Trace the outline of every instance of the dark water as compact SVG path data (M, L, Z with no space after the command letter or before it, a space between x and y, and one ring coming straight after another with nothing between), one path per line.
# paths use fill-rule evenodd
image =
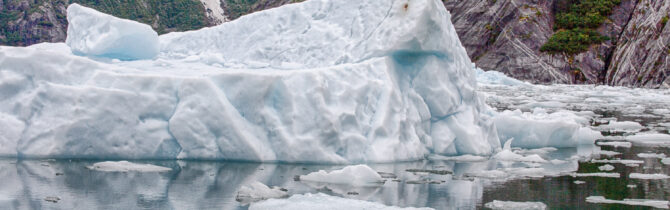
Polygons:
M607 178L599 177L577 178L570 176L501 179L467 178L464 173L507 167L495 161L459 163L451 161L423 161L403 163L369 165L377 171L393 173L399 177L393 182L390 178L383 186L361 188L294 181L293 177L323 169L328 170L339 169L344 166L332 165L269 164L229 162L169 161L138 161L173 168L170 172L151 172L147 173L131 172L103 172L89 170L86 166L92 165L96 161L76 160L26 160L2 159L0 163L0 209L245 209L249 207L234 200L238 190L243 185L256 181L272 186L280 186L287 189L290 194L314 193L319 192L344 197L372 201L394 206L431 207L437 209L480 209L485 203L495 200L522 201L539 201L547 204L550 209L606 209L647 208L619 205L594 204L585 202L585 198L592 195L602 195L609 199L638 198L662 200L670 200L670 183L666 180L636 180L627 178L630 172L670 174L670 169L657 159L645 159L645 163L636 168L613 163L622 178ZM636 154L642 152L649 152L670 154L667 148L634 147L630 148L602 147L604 149L622 152L621 159L639 159ZM605 164L593 164L582 158L582 162L567 162L560 171L599 172L597 167ZM569 157L583 152L573 149L560 149L544 156L551 158ZM436 169L453 171L454 175L425 174L405 172L408 169ZM406 182L427 179L445 182L437 184L410 184ZM45 201L51 195L61 199L56 203ZM586 184L575 184L574 180L583 180ZM631 184L637 186L633 188L626 186ZM359 195L348 195L356 191ZM588 151L595 148L584 148Z

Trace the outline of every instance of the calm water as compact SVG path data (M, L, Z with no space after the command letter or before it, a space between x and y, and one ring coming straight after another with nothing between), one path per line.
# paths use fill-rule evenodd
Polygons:
M528 201L541 201L551 209L562 208L597 209L604 208L634 208L630 206L593 204L584 202L587 196L602 195L609 199L637 198L670 200L670 183L666 180L635 180L627 178L629 172L658 173L670 174L670 169L661 163L659 159L646 159L644 164L637 167L629 167L619 164L613 164L623 178L604 178L600 177L578 178L567 176L536 178L516 178L511 180L475 178L466 178L465 173L505 167L503 163L493 161L470 163L458 163L451 161L427 161L370 165L377 171L394 173L398 178L388 180L383 186L362 188L295 181L292 177L323 169L329 170L342 168L344 166L330 165L269 164L229 162L168 161L139 161L173 168L170 172L157 173L119 172L102 172L89 170L85 167L97 162L84 160L28 160L2 159L0 163L0 209L245 209L249 206L236 202L235 197L238 189L244 184L259 181L270 186L280 186L289 190L290 194L296 194L320 192L332 195L379 202L388 205L422 207L432 207L436 209L466 209L483 208L483 204L495 200ZM636 154L642 152L670 153L667 148L650 148L646 147L620 148L602 147L608 150L623 152L622 159L639 159ZM597 166L604 165L575 160L565 164L557 170L587 172L598 172ZM596 149L590 147L574 149L561 149L545 156L555 158L568 157ZM433 169L454 171L454 175L444 175L406 172L405 169ZM438 184L409 184L408 181L425 180L445 181ZM45 201L48 196L56 196L62 199L55 203ZM574 180L583 180L586 184L575 184ZM637 186L633 188L626 186L631 184ZM348 195L355 191L359 195Z

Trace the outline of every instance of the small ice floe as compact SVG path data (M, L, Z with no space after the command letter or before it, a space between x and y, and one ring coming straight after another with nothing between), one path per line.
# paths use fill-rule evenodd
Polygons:
M59 202L61 199L59 197L55 196L48 196L44 198L45 201L55 203Z
M609 164L605 164L607 165L600 166L597 168L601 171L611 171L615 169L615 167Z
M526 210L543 210L547 208L547 205L541 202L522 202L508 201L504 201L494 200L494 201L486 203L484 206L487 208L494 209L505 209Z
M500 170L483 170L485 171L469 172L462 175L465 177L475 177L487 179L503 179L508 177L510 175L505 172Z
M634 173L630 173L629 177L632 179L669 179L670 177L670 176L669 176L665 174L650 174Z
M615 178L620 178L620 174L618 173L606 173L601 172L597 173L572 173L571 176L576 177L598 177Z
M663 158L661 161L662 163L666 165L670 165L670 158Z
M666 157L666 155L662 153L640 153L636 155L641 158L656 158L661 159Z
M609 159L598 160L594 160L596 159L590 161L593 163L609 163L629 165L634 165L643 164L644 162L645 161L639 160L635 160L619 159L607 160Z
M322 170L305 175L300 176L297 178L301 181L308 181L324 183L339 184L345 184L355 186L366 186L383 184L384 182L382 176L373 169L366 165L355 165L353 166L348 166L340 170L336 170L329 172Z
M427 159L434 160L454 161L457 162L481 162L486 161L489 159L486 157L470 155L452 156L451 156L431 155L427 157L429 158Z
M626 121L620 122L614 121L610 121L609 123L605 125L601 125L597 127L596 126L596 130L604 131L625 132L637 132L644 128L640 123L636 122Z
M579 185L580 184L585 184L586 182L585 181L577 180L572 183L577 184Z
M409 184L440 184L445 182L447 181L441 180L425 179L421 179L419 180L409 180L404 183Z
M635 206L645 206L664 209L668 209L669 207L670 202L666 201L659 200L637 199L612 200L606 198L602 196L590 196L586 198L586 202L593 203L616 204L628 205Z
M429 174L445 175L449 174L453 174L453 172L449 170L444 170L426 169L406 169L407 172L415 173L416 174L420 174L425 173L426 175Z
M626 186L629 188L637 188L637 185L633 184L630 184Z
M494 159L502 161L524 162L544 163L548 162L546 160L541 157L537 154L534 154L526 156L521 155L516 153L511 150L511 146L513 139L511 139L506 142L505 143L503 149L492 157Z
M537 154L541 155L556 151L558 150L557 148L553 147L542 147L544 148L530 149L523 149L518 152L520 154Z
M251 204L248 210L289 210L312 209L344 210L360 209L375 210L428 210L432 208L404 208L393 206L387 206L380 203L332 196L321 193L315 194L308 193L303 195L299 194L294 195L286 199L271 199Z
M620 155L622 153L618 152L605 150L601 150L594 153L597 155L602 155L611 157L612 156Z
M256 181L256 182L241 187L238 192L236 196L236 201L237 201L243 204L247 204L263 200L274 198L281 198L288 197L288 194L285 189L277 187L273 187L271 188L264 184Z
M628 136L625 138L629 141L645 145L660 146L665 146L670 145L670 135L666 134L652 133L639 133L637 134L632 136Z
M632 147L632 143L631 142L621 141L615 141L601 142L603 141L595 143L599 146L606 146L621 147L628 148Z
M171 168L164 167L148 164L144 164L134 163L126 161L106 161L104 162L100 162L96 163L91 166L87 166L88 169L93 170L108 172L166 172L171 170Z

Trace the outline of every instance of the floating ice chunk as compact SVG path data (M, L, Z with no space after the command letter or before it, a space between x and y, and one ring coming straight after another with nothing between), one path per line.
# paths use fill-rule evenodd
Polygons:
M553 147L542 147L544 148L530 149L523 149L517 152L520 154L538 154L542 155L555 151L559 150L558 149Z
M611 171L615 169L615 167L609 164L605 164L607 165L599 166L598 168L599 170L604 171Z
M653 133L655 134L642 133L638 133L638 134L631 136L627 136L626 139L632 142L637 143L648 145L670 145L670 135L666 134L661 134Z
M464 173L463 176L468 177L475 177L489 179L503 179L509 177L510 175L504 171L500 170L485 170L481 171L477 171Z
M354 186L361 186L378 185L384 182L381 176L373 169L366 165L356 165L352 166L348 166L340 170L336 170L329 172L322 170L298 177L302 181L309 181L326 183L339 184L346 184Z
M488 157L470 155L452 156L431 155L430 155L427 159L434 160L443 160L447 161L466 162L480 162L488 160Z
M629 188L637 188L637 185L633 184L630 184L626 186Z
M503 150L495 154L492 158L495 159L503 161L527 162L543 163L547 162L547 161L538 155L534 154L526 156L521 155L516 153L511 150L511 143L512 145L514 139L509 139L505 144Z
M378 210L427 210L432 208L404 208L392 206L386 206L382 204L366 201L330 196L322 193L314 194L307 193L303 195L299 194L291 196L287 199L271 199L251 204L248 210L313 210L317 209L336 210L350 210L355 209Z
M513 210L511 209L518 210L543 210L547 208L547 205L541 202L524 202L508 201L504 201L494 200L494 201L486 203L484 206L487 208L499 210Z
M661 161L662 163L666 165L670 165L670 158L663 158Z
M655 158L662 159L666 157L666 155L662 153L640 153L636 155L641 158Z
M619 141L611 141L605 142L601 141L596 143L598 144L596 145L601 146L609 146L620 147L629 148L633 145L632 144L631 142Z
M593 163L615 163L627 165L630 164L642 164L645 162L642 160L635 160L617 159L609 160L605 159L601 160L594 160L596 159L590 161Z
M668 209L669 207L670 202L666 201L658 200L636 199L613 200L607 199L605 197L601 196L590 196L586 198L586 202L595 203L615 204L619 204L637 206L647 206L651 207L664 209Z
M158 34L148 25L129 20L117 18L77 4L71 4L67 10L68 25L66 43L71 48L73 53L81 55L104 57L125 60L150 59L158 55L159 49Z
M520 110L512 111L504 111L496 115L493 119L497 129L500 140L514 138L515 140L513 146L527 148L556 147L574 147L581 144L593 144L594 141L603 136L599 133L583 126L581 122L588 122L588 120L571 112L557 112L549 114L538 109L534 113L522 112Z
M526 82L522 81L506 76L504 73L496 71L485 71L479 68L475 68L476 70L476 77L479 84L490 85L498 85L521 86L531 86L531 84Z
M279 198L288 197L288 193L281 188L277 187L273 187L271 188L264 184L257 181L248 185L242 186L239 190L236 196L236 201L246 204L263 200L274 198Z
M605 150L600 150L593 154L599 155L612 156L620 155L622 153L618 152Z
M576 177L598 177L615 178L620 178L620 174L618 173L604 173L601 172L597 173L572 173L571 176Z
M534 154L526 156L521 155L508 150L503 150L498 153L491 158L503 161L527 162L543 163L547 162L547 161L538 155Z
M580 184L584 184L587 182L579 180L576 180L572 183L577 184L579 185Z
M629 177L632 179L669 179L670 177L670 176L669 176L665 174L650 174L634 173L630 173Z
M601 125L596 128L597 130L610 131L618 131L635 132L639 131L643 128L644 128L641 124L637 122L625 121L621 122L615 121L610 121L609 124L603 125Z
M94 170L108 172L132 172L130 171L137 172L164 172L169 171L172 169L165 167L148 164L142 164L134 163L126 161L117 161L119 162L111 161L106 161L104 162L100 162L96 163L91 166L88 166L89 169Z
M670 128L670 123L659 123L659 125L665 127Z

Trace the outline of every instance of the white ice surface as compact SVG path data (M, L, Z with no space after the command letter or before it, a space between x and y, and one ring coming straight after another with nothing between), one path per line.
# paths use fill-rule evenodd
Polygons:
M639 131L643 128L644 128L641 124L637 122L625 121L621 122L615 121L611 121L607 124L598 126L597 128L598 130L609 131L618 131L635 132Z
M640 153L636 155L641 158L655 158L662 159L666 157L666 155L662 153Z
M629 176L632 179L669 179L670 177L670 176L669 176L665 174L650 174L634 173L630 173Z
M666 134L652 133L639 133L634 135L625 137L627 140L636 143L647 145L670 145L670 135Z
M104 162L99 162L87 167L92 170L108 172L166 172L171 170L171 168L164 167L148 164L144 164L134 163L126 161L106 161Z
M171 33L159 37L161 50L153 60L120 61L77 56L64 49L70 47L75 54L124 59L150 58L154 36L147 26L114 18L77 5L69 6L70 27L67 44L50 44L33 47L0 47L0 101L0 110L3 126L2 150L7 156L28 157L144 159L213 159L263 161L344 163L361 162L387 162L422 159L429 154L458 155L462 154L491 155L501 147L491 118L494 114L477 94L474 70L441 2L436 0L413 1L406 6L404 1L341 1L313 0L247 15L234 21L196 31ZM137 34L152 34L135 39ZM270 27L257 27L277 22ZM130 54L119 57L121 52Z
M604 171L611 171L615 169L615 167L609 164L605 164L607 165L599 166L598 168L599 170Z
M574 147L580 144L592 144L597 139L603 136L599 133L583 126L588 122L588 119L570 112L565 111L550 113L541 108L537 108L530 112L523 112L520 110L511 111L507 110L497 114L493 119L495 123L500 139L514 139L512 146L528 148L553 147Z
M628 148L632 147L632 143L631 142L619 141L611 141L609 142L597 142L596 144L599 146L608 146L621 147Z
M663 158L661 161L662 163L666 165L670 165L670 158Z
M347 166L342 169L338 170L334 170L329 172L322 170L305 175L300 176L300 181L308 181L324 183L341 184L356 186L374 186L382 184L384 180L382 178L375 170L366 165L356 165L352 166Z
M610 163L627 164L642 164L645 162L642 160L635 160L619 159L615 159L607 160L609 159L605 159L601 160L593 160L590 162L595 163Z
M576 177L598 177L615 178L619 178L622 176L618 173L608 173L599 172L595 173L572 173L571 176Z
M479 162L488 160L488 157L470 155L452 156L430 155L432 156L428 156L428 159L433 160L455 161L458 162Z
M617 204L629 205L634 206L645 206L664 209L668 209L669 208L670 202L668 201L657 200L637 199L612 200L606 198L602 196L590 196L586 198L586 202L594 203Z
M125 60L148 59L156 57L159 52L159 47L158 34L148 25L133 21L114 17L113 16L101 13L89 8L81 6L75 3L68 6L67 11L68 26L66 42L74 54Z
M501 210L513 210L511 209L520 210L543 210L547 208L547 205L541 202L525 202L507 201L502 201L496 200L487 203L483 206L490 209Z
M251 210L317 210L315 209L324 210L351 210L355 209L376 210L423 210L427 210L432 208L404 208L392 206L386 206L382 204L366 201L330 196L322 193L314 194L309 193L304 195L300 194L294 195L286 199L271 199L251 204L249 208Z

